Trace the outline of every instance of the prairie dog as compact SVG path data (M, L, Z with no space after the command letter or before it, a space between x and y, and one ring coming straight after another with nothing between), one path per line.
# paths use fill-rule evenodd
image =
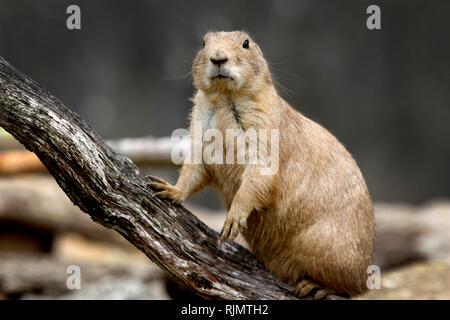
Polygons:
M222 197L228 213L221 235L222 239L233 239L241 232L257 257L272 272L282 280L295 287L299 297L310 295L319 300L330 293L349 295L359 294L365 290L367 277L366 270L372 259L374 231L374 221L372 203L363 177L353 158L338 140L324 128L295 110L279 96L274 86L269 68L258 45L245 32L218 32L206 34L203 39L204 47L200 49L193 63L193 81L196 88L190 126L192 132L197 125L203 132L212 127L226 135L226 129L277 129L279 133L279 160L278 171L271 175L261 174L260 165L188 163L183 165L177 183L173 186L162 180L151 182L150 186L159 191L158 195L178 203L208 185L214 186ZM225 151L230 146L224 142Z

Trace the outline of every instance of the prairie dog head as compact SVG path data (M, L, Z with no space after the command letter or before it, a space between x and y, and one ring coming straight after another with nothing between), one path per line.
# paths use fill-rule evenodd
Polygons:
M258 45L253 41L249 35L244 32L236 31L232 32L211 32L206 34L203 38L203 48L200 49L193 63L193 81L197 89L207 92L232 92L239 91L256 92L268 85L272 84L269 68Z

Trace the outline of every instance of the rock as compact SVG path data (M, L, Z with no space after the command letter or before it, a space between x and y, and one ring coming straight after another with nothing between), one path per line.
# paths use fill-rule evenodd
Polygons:
M128 300L132 299L149 300L156 300L169 299L164 281L161 279L157 281L146 282L139 278L125 277L111 277L107 276L97 282L88 284L80 290L72 290L70 294L64 295L58 299L85 300L96 300L100 299L113 300Z
M144 266L148 268L158 269L145 255L144 253L135 248L124 248L113 243L109 243L101 241L95 241L91 239L88 239L76 233L63 233L57 235L53 243L52 254L56 259L64 261L76 261L80 263L97 264L102 264L112 266L120 266L124 267L133 266Z
M22 176L0 177L0 225L13 223L26 226L28 230L34 229L41 233L45 232L52 236L57 233L66 232L75 232L95 240L111 242L124 247L131 247L131 245L114 231L106 228L99 224L93 222L88 215L83 213L80 209L73 204L60 188L52 177L48 176L30 175L24 175ZM26 232L30 235L30 230Z
M386 270L412 262L432 260L443 260L450 259L450 202L446 201L433 201L421 207L413 207L406 205L378 204L375 206L376 226L376 236L374 258L374 263Z
M445 261L436 261L413 264L396 270L381 274L381 284L382 288L378 290L376 289L370 290L364 295L357 297L357 299L430 299L450 299L450 260Z
M53 299L57 298L74 299L168 299L169 297L165 289L166 278L165 273L149 262L147 266L141 265L116 265L84 263L59 260L47 254L43 255L20 254L2 253L0 257L0 295L8 299ZM80 268L81 280L81 289L68 289L67 280L74 273L68 273L67 267L74 264Z

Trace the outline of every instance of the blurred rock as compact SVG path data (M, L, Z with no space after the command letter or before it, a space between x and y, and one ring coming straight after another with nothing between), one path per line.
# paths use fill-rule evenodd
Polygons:
M130 265L135 266L146 266L153 265L154 268L157 268L142 252L135 248L124 248L113 243L94 241L75 233L64 233L57 236L54 241L52 253L56 259L66 261L76 261L82 263L103 264L126 267Z
M381 275L381 282L382 288L378 290L374 289L357 298L360 299L433 299L446 300L450 299L450 260L445 261L436 261L423 263L419 263L404 267Z
M56 259L49 255L0 254L0 296L9 299L53 299L57 298L74 299L169 299L165 289L165 273L150 263L146 266L139 266L133 265L123 266L102 264L82 263L78 261L64 261ZM68 276L72 275L66 271L69 265L76 265L80 267L81 279L81 289L70 290L67 285Z
M73 290L70 294L64 295L59 299L69 299L78 300L82 299L87 300L96 300L100 299L113 300L127 300L131 299L150 300L156 300L169 299L166 288L165 282L163 278L144 282L142 279L134 277L104 277L104 278L94 283L90 283L86 285L80 290Z
M62 232L75 232L95 240L101 240L115 243L121 246L130 247L131 245L115 232L106 228L99 224L93 222L88 215L83 213L80 209L73 204L60 188L52 177L48 175L19 175L21 176L4 177L0 177L0 225L5 223L14 224L20 224L25 226L29 229L39 230L41 232L46 232L50 235Z
M374 263L385 269L401 266L414 261L439 260L450 258L450 202L446 201L435 201L420 207L414 207L406 205L381 204L375 205L376 225L376 236L374 258Z

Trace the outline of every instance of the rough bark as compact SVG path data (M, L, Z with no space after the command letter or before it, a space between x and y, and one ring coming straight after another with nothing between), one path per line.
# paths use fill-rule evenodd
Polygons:
M129 159L117 153L109 146L77 115L64 106L60 101L29 78L16 70L2 58L0 58L0 126L9 132L28 149L36 154L71 200L95 221L118 232L148 256L155 263L203 297L217 299L295 299L292 289L280 282L261 265L248 250L232 242L218 243L218 234L209 228L182 206L175 206L154 196L154 192L147 187L146 178Z

